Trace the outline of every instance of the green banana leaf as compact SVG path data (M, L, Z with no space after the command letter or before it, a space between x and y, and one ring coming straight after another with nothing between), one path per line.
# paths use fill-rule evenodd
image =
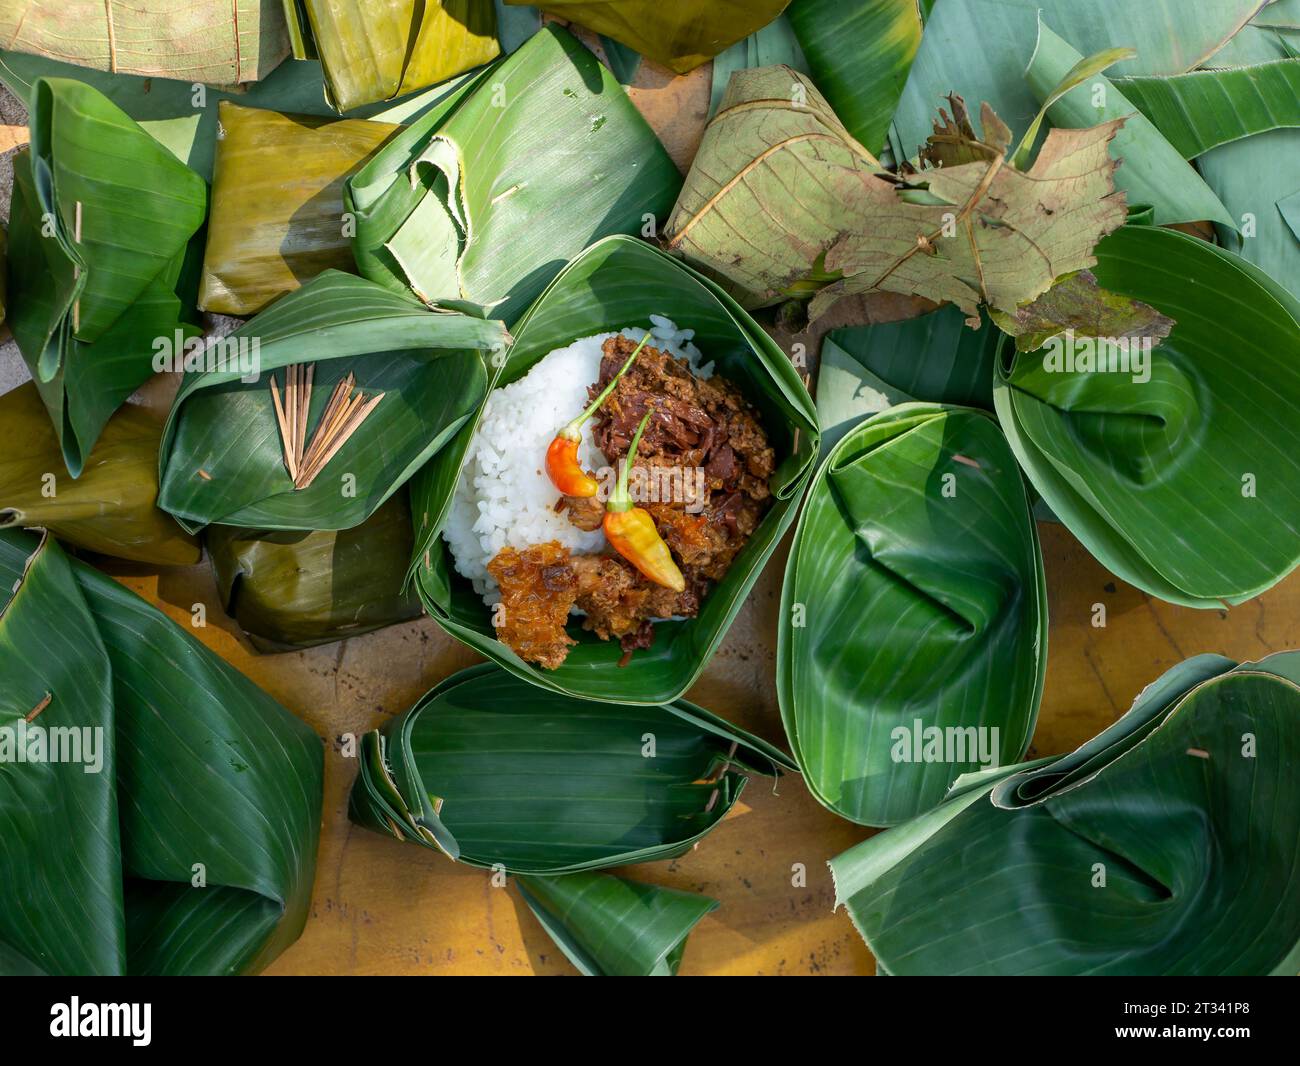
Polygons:
M1086 56L1114 47L1133 47L1136 57L1116 65L1115 75L1174 74L1193 69L1215 52L1259 10L1264 0L1220 0L1208 5L1200 0L1088 0L942 0L927 17L924 34L895 116L896 139L909 156L930 133L932 113L948 93L956 92L967 100L987 101L1012 131L1025 131L1039 107L1022 74L1035 48L1038 17Z
M235 619L258 651L270 652L299 649L352 637L420 616L422 609L416 593L403 587L412 541L411 518L405 492L398 492L357 528L340 531L285 532L245 530L226 526L209 526L204 537L224 611Z
M516 883L526 904L563 953L584 976L676 976L688 936L700 919L720 906L717 900L687 892L636 882L608 874L578 873L559 877L519 877Z
M321 65L313 61L284 62L264 80L230 91L205 87L200 95L191 83L98 72L40 57L0 50L0 82L22 99L29 98L33 82L42 77L77 80L96 88L141 125L150 135L206 180L212 178L220 102L226 101L288 113L333 118L338 116L326 99ZM451 95L471 76L466 75L397 102L372 104L346 113L348 118L373 118L396 123L410 122Z
M0 325L5 321L5 305L7 294L7 234L5 228L0 224Z
M511 384L552 351L578 338L648 321L651 314L667 315L681 328L695 329L695 345L756 405L778 459L771 486L775 501L723 580L706 597L696 618L656 623L654 646L637 652L625 667L617 667L623 652L617 642L602 641L573 624L569 634L578 641L559 668L546 671L522 660L495 636L491 613L469 583L456 573L440 534L475 424L466 423L459 438L412 481L412 511L420 517L412 573L426 610L443 629L516 675L542 687L577 697L651 705L673 702L692 685L715 652L770 555L793 519L817 455L819 436L813 405L790 360L739 306L703 276L641 241L615 235L595 244L567 266L519 322L514 343L492 387Z
M683 855L729 813L751 773L776 777L792 764L777 749L683 700L662 707L587 702L536 687L488 663L462 670L437 685L409 710L362 738L358 774L349 799L349 817L359 825L441 852L469 865L516 873L556 876Z
M1232 227L1235 221L1197 172L1163 136L1153 123L1140 111L1102 73L1095 73L1083 83L1055 99L1046 110L1056 128L1083 128L1124 116L1124 124L1112 140L1111 154L1122 162L1115 172L1115 186L1125 192L1131 202L1153 204L1156 225L1207 220ZM1057 84L1084 57L1045 24L1040 25L1038 42L1024 76L1035 98L1042 104L1050 99ZM1095 96L1104 92L1104 106L1096 106Z
M543 16L537 8L530 6L519 7L511 5L504 0L494 0L497 23L497 34L503 54L512 54L540 29L543 23Z
M1224 70L1200 70L1173 76L1130 77L1115 82L1116 86L1151 121L1167 141L1186 159L1197 157L1219 145L1273 129L1300 126L1300 59L1287 59Z
M858 845L831 861L838 895L884 971L891 974L1032 975L1295 975L1300 956L1300 782L1293 770L1300 753L1300 652L1286 652L1239 666L1219 656L1201 655L1179 664L1142 692L1120 721L1070 754L959 782L947 802L928 814Z
M706 62L736 42L756 31L779 16L790 0L711 0L706 5L694 0L566 0L536 4L538 8L620 42L636 52L680 74L685 74ZM506 0L508 5L523 5L529 0Z
M1197 166L1237 223L1235 228L1217 227L1220 242L1263 270L1295 297L1300 299L1300 129L1286 128L1262 133L1214 148L1197 159Z
M716 113L733 73L738 70L777 65L783 65L804 74L810 74L807 61L787 14L782 14L778 18L717 55L714 59L711 70L710 119Z
M512 323L569 259L593 241L613 233L651 232L655 219L665 219L682 181L668 154L612 74L571 34L549 25L482 77L449 115L432 111L384 148L348 182L344 202L356 218L355 255L361 274L398 292L415 292L424 301L491 315Z
M266 77L289 53L289 40L279 0L234 0L224 3L195 3L191 0L20 0L0 7L0 39L15 51L53 57L96 70L197 83L233 85Z
M911 400L992 410L994 365L1001 334L984 315L980 329L971 330L961 312L949 305L927 314L899 322L833 329L823 340L817 380L817 409L824 455L863 417Z
M31 147L16 156L9 236L11 272L9 325L57 430L68 471L77 476L109 416L153 371L153 343L180 328L184 290L192 291L184 269L187 249L207 214L207 189L202 179L172 156L106 97L81 82L59 79L37 79L29 102Z
M242 349L241 365L187 372L167 420L160 453L160 506L192 532L212 523L272 530L339 530L359 525L475 417L488 389L490 353L502 350L509 338L500 322L434 311L353 275L328 270L280 300L231 335L226 344ZM352 373L368 397L382 391L385 397L309 488L296 491L284 464L280 433L269 387L269 375L288 364L307 362L316 366L308 423L310 437L336 383Z
M439 83L491 61L500 53L493 0L282 0L296 59L321 59L328 98L340 112L368 104L393 99Z
M1269 0L1242 29L1201 65L1206 68L1223 68L1248 65L1279 59L1300 57L1300 3L1295 0Z
M23 442L21 448L9 448L0 453L0 529L41 526L71 545L119 558L162 565L194 565L202 552L196 540L179 527L171 517L157 508L157 457L162 425L146 410L126 404L110 418L79 479L64 476L59 444L35 385L29 382L0 396L0 423L11 438Z
M0 866L0 888L11 903L0 910L0 970L56 975L162 975L250 973L262 969L298 937L308 917L322 804L323 754L321 741L308 727L154 608L92 568L68 559L56 542L16 531L0 531L0 583L6 601L0 614L0 750L9 745L0 779L0 826L7 858Z
M1170 336L1149 351L1106 360L1119 370L1102 371L1064 362L1067 341L1054 350L1015 354L1007 340L993 394L998 418L1022 467L1050 508L1110 571L1153 596L1190 607L1217 608L1253 597L1276 583L1300 562L1300 370L1293 355L1300 350L1300 301L1241 257L1184 234L1161 228L1126 226L1098 245L1095 274L1102 288L1145 302L1176 321Z
M922 38L922 23L915 0L793 0L786 14L805 55L811 77L851 134L877 156L886 144L887 135Z
M350 237L342 201L343 182L399 127L388 123L356 119L327 122L314 117L290 115L220 101L220 127L212 191L212 202L198 303L206 311L239 316L255 314L276 299L327 269L354 271Z
M786 732L811 793L826 807L859 824L895 825L934 806L961 773L1014 763L1028 748L1042 692L1047 654L1047 598L1040 546L1020 470L992 415L974 409L907 402L860 422L830 451L813 481L787 563L778 629L777 691Z

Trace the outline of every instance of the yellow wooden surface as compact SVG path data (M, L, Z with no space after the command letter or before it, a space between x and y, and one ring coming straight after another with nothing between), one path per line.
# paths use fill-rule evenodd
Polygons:
M343 734L359 735L405 709L431 686L477 658L426 619L310 651L264 656L252 654L222 613L210 573L204 565L157 575L118 566L114 576L188 628L194 603L206 605L208 625L194 634L327 738L324 819L311 918L302 939L271 966L271 974L563 974L574 973L511 888L494 888L486 871L455 865L436 853L353 827L345 814L356 762L340 755ZM692 934L683 964L683 974L867 974L874 962L843 912L832 913L833 890L825 861L871 833L821 809L794 775L773 790L766 781L751 782L735 812L684 859L632 868L638 878L712 895L723 903ZM1141 688L1184 657L1209 650L1244 660L1300 644L1300 575L1250 603L1230 610L1195 611L1155 602L1113 578L1059 525L1041 526L1052 617L1046 690L1031 755L1067 751L1118 718ZM784 747L773 685L776 617L785 548L772 559L717 656L688 698ZM646 65L631 94L685 170L707 117L708 70L678 79ZM1106 606L1106 627L1093 626L1096 603ZM806 871L806 884L794 884L796 864Z

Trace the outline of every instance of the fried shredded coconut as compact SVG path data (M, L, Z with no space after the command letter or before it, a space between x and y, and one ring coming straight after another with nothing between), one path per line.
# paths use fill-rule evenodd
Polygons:
M687 580L680 594L649 581L619 555L575 556L557 542L501 551L487 567L502 594L497 636L524 659L552 670L563 662L575 641L564 628L574 607L583 612L582 626L604 640L620 640L624 665L633 651L653 646L655 619L696 616L710 588L723 578L772 503L768 484L775 467L775 454L754 410L733 383L717 376L707 380L696 376L685 361L647 345L602 407L594 427L595 442L613 465L625 459L634 433L649 406L654 408L631 473L637 503L649 512ZM614 377L637 345L621 334L605 341L599 380L588 389L593 400ZM599 529L604 515L604 501L598 498L563 497L559 505L578 529Z

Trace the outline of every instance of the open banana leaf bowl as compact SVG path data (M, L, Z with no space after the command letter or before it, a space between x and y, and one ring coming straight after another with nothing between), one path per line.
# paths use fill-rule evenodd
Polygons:
M650 315L667 315L681 327L696 330L695 343L756 407L776 451L777 465L771 486L775 502L723 580L706 595L697 618L656 623L655 643L621 667L619 644L599 640L572 624L569 633L579 641L560 668L546 671L525 662L495 637L490 611L455 569L440 534L474 425L464 425L459 441L419 472L412 483L412 511L417 524L413 579L429 614L447 631L513 673L544 688L586 698L644 704L668 704L686 691L706 666L783 533L791 523L815 463L819 438L813 405L790 360L732 299L698 273L635 238L614 236L597 243L569 263L514 328L515 339L492 383L496 388L519 379L546 354L579 338L641 324L648 328Z

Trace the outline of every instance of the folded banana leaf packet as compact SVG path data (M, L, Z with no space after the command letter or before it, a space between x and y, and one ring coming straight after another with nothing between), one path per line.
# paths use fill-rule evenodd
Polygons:
M154 608L111 579L67 557L55 541L8 529L0 532L0 753L0 824L6 847L0 882L13 905L0 908L0 971L27 975L208 975L258 972L297 939L308 916L322 806L323 745L313 731Z
M217 525L206 528L204 539L225 612L235 619L258 651L271 652L310 647L359 635L422 615L419 597L404 582L414 534L405 492L398 492L361 525L342 531L257 531Z
M1032 735L1044 684L1048 629L1045 576L1038 539L1021 473L993 418L981 410L906 402L860 422L830 451L813 480L787 563L778 633L777 689L788 738L812 793L826 806L851 820L870 825L894 825L934 807L958 775L1021 759Z
M832 860L837 895L875 955L880 972L986 975L1176 975L1295 974L1300 959L1300 783L1293 771L1300 752L1300 652L1290 651L1241 665L1217 655L1201 655L1180 663L1144 690L1120 720L1072 753L958 778L945 802L912 821L866 841Z
M615 40L678 74L688 73L738 41L757 31L781 14L791 0L711 0L707 4L695 0L569 0L558 3L548 2L536 5L543 10ZM526 0L505 0L509 5L522 6Z
M65 543L97 553L138 562L183 566L197 563L202 553L198 542L157 506L157 455L162 433L161 419L139 407L126 404L110 417L80 477L75 480L64 472L58 439L35 385L29 382L0 396L0 425L27 447L0 451L0 528L44 527Z
M212 201L198 302L203 311L248 317L327 269L355 271L342 200L343 183L399 126L386 122L352 119L332 121L242 106L223 99L219 104L219 123L212 190Z
M427 461L453 441L478 410L486 394L494 355L504 350L510 338L501 322L436 311L358 277L328 270L281 299L224 340L225 365L186 374L166 423L160 454L160 506L192 532L213 523L265 530L343 530L362 524ZM305 459L319 445L318 477L306 484L290 472L285 450L294 437ZM295 395L302 397L295 428L286 429L279 415ZM291 388L291 369L310 370L314 379Z
M776 748L685 700L658 707L585 701L540 689L490 663L464 669L437 685L409 710L362 738L359 774L349 798L349 816L357 824L443 853L471 866L549 877L675 857L687 851L729 813L752 774L774 777L792 768L791 760Z
M280 0L232 0L228 3L197 4L190 0L24 0L0 8L0 38L9 50L43 56L104 72L231 86L265 77L289 54L289 39Z
M500 52L493 0L282 0L295 59L318 58L324 68L326 96L337 111L349 111L363 105L404 96L492 61Z
M746 312L717 286L684 264L632 236L611 236L593 245L570 262L517 324L514 341L491 385L494 392L519 381L556 351L580 339L627 328L649 328L653 316L669 318L678 328L691 330L701 358L735 386L755 409L775 453L768 508L727 571L702 597L697 615L653 622L653 643L628 657L618 641L599 639L573 619L565 630L574 643L560 665L548 669L525 659L498 637L494 612L458 570L444 531L480 415L462 431L463 435L412 480L411 497L417 535L411 575L427 612L443 629L511 672L537 685L582 698L642 704L667 704L683 695L704 670L794 517L816 462L819 436L814 405L789 358ZM509 453L509 441L487 442L494 452Z
M356 219L355 256L360 274L396 291L411 292L427 303L471 311L513 323L568 261L597 239L617 233L652 235L671 209L682 178L660 141L609 70L569 33L550 24L478 78L449 116L436 108L390 141L348 182L343 200Z
M192 296L194 277L185 269L192 238L202 225L208 208L206 182L172 155L106 97L86 84L68 79L42 78L34 83L30 100L32 145L15 156L9 239L9 325L56 428L68 472L77 477L110 414L153 372L155 338L197 334L195 327L182 327L186 289Z

